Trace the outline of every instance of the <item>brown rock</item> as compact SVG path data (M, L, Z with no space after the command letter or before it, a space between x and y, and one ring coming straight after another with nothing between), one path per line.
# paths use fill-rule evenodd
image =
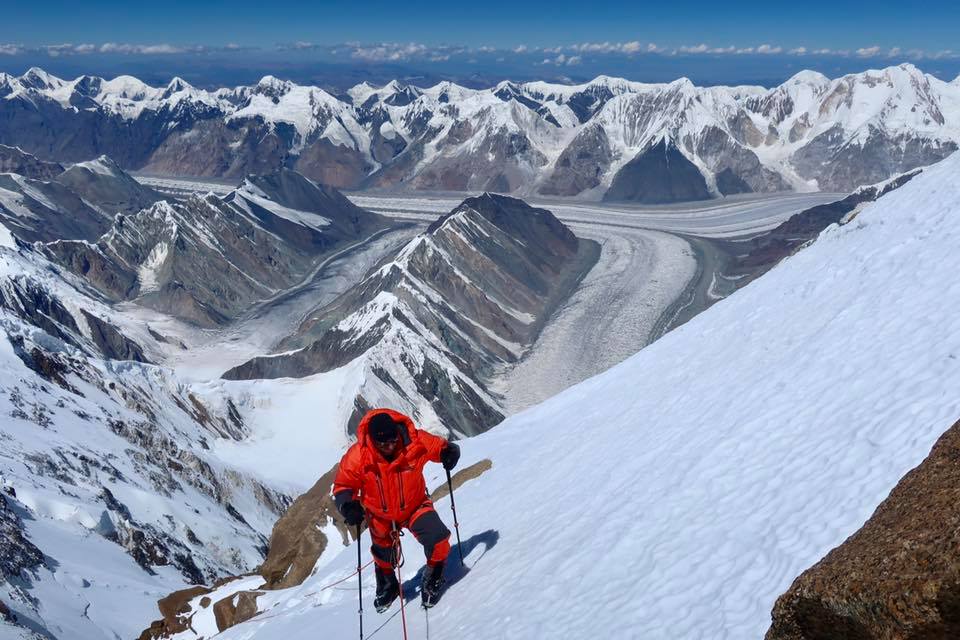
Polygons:
M197 586L175 592L160 600L157 604L163 619L152 622L150 627L141 633L138 640L156 640L160 638L166 638L190 629L191 617L192 612L188 604L196 596L212 592L209 588L202 586Z
M259 596L263 595L263 591L241 591L220 600L214 606L214 613L217 626L221 632L254 617L258 612L256 601Z
M210 597L206 596L202 598L201 599L199 603L202 608L207 608L211 605L212 601Z
M484 459L457 472L451 478L451 482L455 491L468 481L476 478L492 468L492 461L488 459ZM437 501L449 494L448 486L445 482L431 493L431 501Z
M941 437L925 460L902 479L862 528L795 580L791 588L775 603L772 625L765 640L927 640L960 638L960 425L959 421Z
M333 521L342 535L344 544L349 543L348 530L336 508L330 493L338 465L323 475L310 490L296 499L274 526L269 544L269 552L259 571L266 581L265 589L281 589L301 584L309 575L320 556L326 548L328 541L322 529Z

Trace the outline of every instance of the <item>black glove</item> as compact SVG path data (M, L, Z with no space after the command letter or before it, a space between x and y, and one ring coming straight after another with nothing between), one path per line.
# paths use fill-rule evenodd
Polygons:
M344 502L340 508L340 512L343 517L346 524L350 526L356 526L362 523L364 519L364 511L360 503L354 500Z
M452 442L447 444L445 448L441 451L440 456L441 462L444 468L449 471L455 467L460 457L460 449L458 445Z

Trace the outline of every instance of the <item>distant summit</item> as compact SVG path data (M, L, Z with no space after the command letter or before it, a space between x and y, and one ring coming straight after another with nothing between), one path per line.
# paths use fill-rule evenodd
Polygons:
M340 96L268 75L252 86L201 90L176 77L165 87L153 88L128 75L109 80L88 76L65 81L35 68L20 77L0 74L0 143L17 146L44 159L80 161L106 153L122 167L164 175L239 177L290 168L311 179L340 188L501 192L516 195L570 196L588 200L626 199L667 201L791 190L849 191L939 161L960 146L960 81L944 82L907 64L830 79L814 71L801 71L777 87L697 87L687 78L652 85L603 75L579 85L504 81L487 89L469 89L448 81L422 88L394 80L380 87L363 81ZM668 190L651 197L650 186L634 185L637 165L649 162L651 149L662 143L679 154L667 171Z

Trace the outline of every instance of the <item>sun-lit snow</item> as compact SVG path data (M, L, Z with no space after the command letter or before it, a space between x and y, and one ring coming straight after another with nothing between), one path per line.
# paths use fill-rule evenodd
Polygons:
M764 635L774 600L798 574L858 528L904 473L924 459L935 439L958 418L960 401L954 392L960 383L960 320L950 311L960 300L955 246L960 239L960 185L953 179L960 167L960 156L954 156L864 210L849 225L827 229L816 242L756 281L618 366L504 422L494 430L463 443L464 465L490 457L494 468L458 491L457 503L468 568L449 567L450 589L429 616L430 636L463 638L606 637L746 638ZM350 637L357 630L356 591L324 587L350 574L357 560L353 548L297 588L265 594L259 601L266 614L222 633L223 639L312 638L319 628L332 637ZM397 604L387 616L365 611L367 628L392 636L401 633ZM406 620L413 638L425 635L426 617L412 606ZM418 550L407 542L404 578L413 580L421 561ZM366 603L371 601L374 585L370 570L364 573ZM440 467L427 469L431 487L441 483ZM449 522L449 503L437 505Z
M523 151L512 156L515 193L534 194L550 178L562 153L585 127L601 127L611 148L612 162L601 168L600 185L580 193L583 199L599 199L622 165L659 140L668 139L700 169L714 195L720 194L715 184L716 159L705 158L697 146L721 130L729 137L730 151L755 156L763 167L785 181L760 189L789 187L802 191L817 190L816 180L801 176L791 162L796 154L832 130L845 144L862 145L877 131L902 144L919 139L931 146L960 144L960 84L941 81L907 63L832 79L811 71L800 71L778 87L698 87L685 77L669 83L649 84L602 76L576 86L542 82L503 82L486 89L470 89L445 81L424 89L394 81L379 89L364 82L350 89L342 100L321 89L267 76L254 86L202 91L177 78L164 88L152 88L126 75L108 81L87 76L66 82L35 68L23 76L6 78L12 90L4 99L54 99L65 109L76 109L70 99L81 86L97 86L96 94L83 93L88 109L103 109L131 120L150 112L193 110L218 114L228 121L260 117L272 127L292 127L295 134L290 151L295 156L319 138L360 153L372 174L384 165L373 158L371 143L378 132L386 139L417 140L430 130L408 176L458 163L482 163L485 144L497 145L512 135L525 140ZM597 101L589 119L582 124L573 107L584 98ZM466 122L472 133L464 138L449 135ZM368 117L371 107L387 119Z

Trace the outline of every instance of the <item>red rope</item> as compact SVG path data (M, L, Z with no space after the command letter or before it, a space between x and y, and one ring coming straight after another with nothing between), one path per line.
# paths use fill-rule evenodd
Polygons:
M400 538L402 534L399 529L396 522L394 522L392 535L394 546L394 550L395 568L399 587L399 591L403 636L404 640L408 640L405 613L405 600L403 590L403 583L400 570L403 564L403 559L402 544Z

